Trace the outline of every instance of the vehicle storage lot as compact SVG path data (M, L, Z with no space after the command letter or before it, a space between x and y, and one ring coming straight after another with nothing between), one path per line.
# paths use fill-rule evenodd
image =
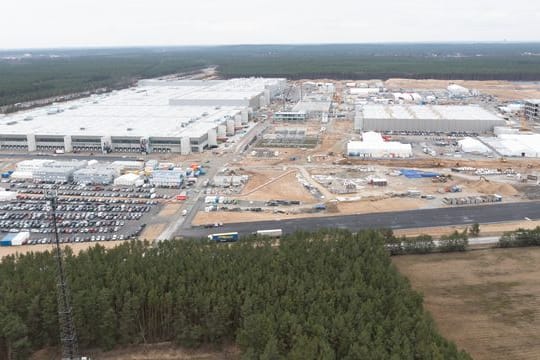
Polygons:
M424 300L426 307L432 314L443 336L455 341L459 347L464 349L475 359L540 359L540 343L538 339L540 326L540 248L524 248L522 249L494 249L455 254L438 254L394 257L393 262L403 274L409 278L413 287L424 294Z
M162 203L171 197L172 190L155 190L148 188L120 187L37 184L25 182L26 183L2 183L3 187L19 193L17 200L0 203L0 232L5 234L9 232L28 231L32 234L28 245L44 244L51 243L53 236L52 215L50 211L50 204L45 199L46 192L55 188L59 196L57 210L57 224L60 236L60 241L64 243L74 243L123 240L139 237L146 227L160 211L162 207Z

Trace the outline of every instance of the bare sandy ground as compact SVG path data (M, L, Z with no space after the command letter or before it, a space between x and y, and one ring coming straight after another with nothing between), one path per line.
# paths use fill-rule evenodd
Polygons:
M501 100L521 100L531 98L540 98L540 86L532 84L519 84L507 81L490 81L442 80L437 80L429 79L425 80L403 79L390 79L385 83L387 88L394 89L404 88L409 89L444 89L449 85L453 83L461 85L471 89L476 89L483 93L498 97Z
M455 341L459 348L466 350L474 359L487 360L540 359L540 344L538 337L540 328L540 248L522 248L518 249L495 249L474 251L463 253L402 256L391 258L399 271L409 278L413 287L424 294L425 308L431 312L442 335L451 340Z

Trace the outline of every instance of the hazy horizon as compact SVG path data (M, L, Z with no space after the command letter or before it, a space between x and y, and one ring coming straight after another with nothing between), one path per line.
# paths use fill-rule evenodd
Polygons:
M79 48L159 47L242 45L290 45L414 43L459 43L540 42L540 3L521 0L514 1L510 9L506 2L481 0L475 2L456 0L452 2L419 0L404 2L394 0L378 3L363 3L347 0L319 4L304 0L292 2L277 0L271 3L242 0L227 2L212 0L184 3L165 0L156 0L151 3L141 0L127 2L109 2L102 0L80 3L64 0L41 1L35 0L23 0L16 2L8 2L2 6L5 17L0 25L0 50Z

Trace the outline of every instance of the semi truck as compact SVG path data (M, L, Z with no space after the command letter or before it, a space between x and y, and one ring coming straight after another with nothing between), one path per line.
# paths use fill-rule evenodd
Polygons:
M217 233L208 235L208 239L217 242L235 242L239 240L239 236L238 232L229 232L227 233Z
M257 236L261 236L268 237L277 238L281 237L283 233L282 229L270 229L266 230L259 230L254 233Z

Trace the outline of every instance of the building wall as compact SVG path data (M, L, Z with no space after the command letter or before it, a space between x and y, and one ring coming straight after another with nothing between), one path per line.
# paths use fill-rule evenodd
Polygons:
M525 114L528 119L532 121L536 121L539 122L540 120L540 102L536 103L530 102L526 102L525 107Z
M251 106L250 101L253 99L169 99L169 105L178 106L237 106L246 107Z
M449 120L432 119L434 120L412 119L381 119L365 118L354 122L362 128L354 130L373 131L426 131L457 132L462 131L483 133L493 131L494 126L505 126L505 120Z

